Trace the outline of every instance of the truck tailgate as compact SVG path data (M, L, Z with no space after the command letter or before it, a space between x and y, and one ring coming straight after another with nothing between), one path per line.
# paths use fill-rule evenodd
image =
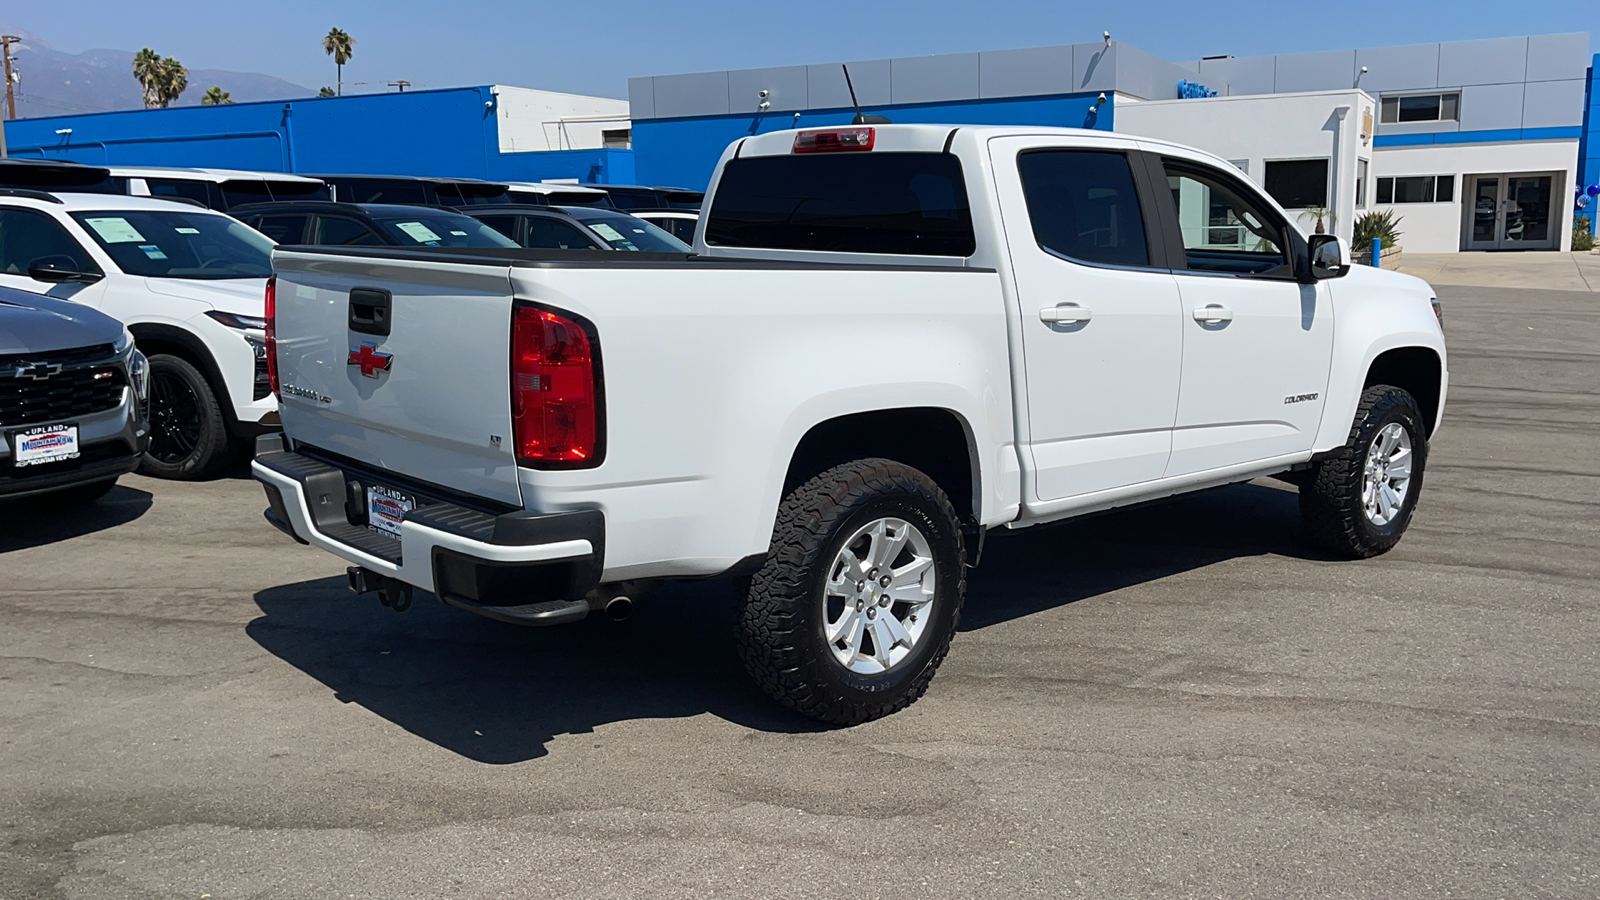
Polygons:
M507 267L453 264L435 258L415 260L348 257L275 250L277 349L284 429L293 441L453 491L514 506L522 505L511 433L510 368L511 287Z

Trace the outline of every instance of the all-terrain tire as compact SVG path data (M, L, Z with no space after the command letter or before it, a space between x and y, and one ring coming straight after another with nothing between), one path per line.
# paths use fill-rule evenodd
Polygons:
M876 457L849 462L823 472L792 491L780 504L770 549L763 567L754 574L739 611L738 646L747 670L761 688L780 703L803 714L835 725L853 725L900 711L921 697L947 653L958 623L965 590L965 546L957 515L952 503L932 479L914 468ZM911 523L926 537L933 558L934 598L923 633L904 658L884 671L870 675L851 670L837 660L827 640L825 588L829 571L847 539L862 526L888 516Z
M1343 557L1368 558L1385 553L1396 545L1411 522L1423 485L1428 449L1424 419L1416 401L1406 390L1386 384L1368 387L1362 395L1345 445L1315 461L1300 489L1300 511L1309 537L1317 544ZM1366 513L1364 495L1364 468L1380 430L1392 423L1398 423L1409 436L1413 456L1410 482L1398 512L1385 524L1376 524Z
M171 354L156 354L149 357L151 391L150 408L151 443L139 467L140 473L153 477L177 480L202 480L219 474L232 461L233 449L227 428L227 421L216 393L204 375L189 361Z

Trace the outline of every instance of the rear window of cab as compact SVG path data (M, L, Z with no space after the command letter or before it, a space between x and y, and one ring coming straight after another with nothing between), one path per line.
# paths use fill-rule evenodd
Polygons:
M852 152L739 158L728 162L717 185L705 230L706 242L712 246L883 254L964 257L975 252L976 243L960 160L952 154Z

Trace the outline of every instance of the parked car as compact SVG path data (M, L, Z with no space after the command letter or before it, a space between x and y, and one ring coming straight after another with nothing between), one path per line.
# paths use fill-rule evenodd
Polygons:
M514 202L506 195L508 184L466 178L379 175L318 175L332 190L331 200L347 203L375 203L453 207Z
M705 193L684 188L599 184L592 187L604 190L609 194L615 206L626 211L653 209L679 209L696 211L700 209Z
M511 182L505 195L513 203L528 205L593 206L615 208L610 196L606 191L574 184L554 183Z
M111 490L119 476L135 469L149 439L145 410L149 392L149 365L123 324L91 308L7 287L0 287L0 435L0 498L8 499L50 494L64 502L89 502Z
M125 323L149 359L152 388L150 444L140 470L156 477L194 479L218 474L250 438L279 425L267 378L262 294L270 271L270 241L222 213L150 198L15 190L0 193L0 285L37 292L103 312Z
M85 165L68 161L18 158L0 159L0 189L51 190L70 190L75 192L126 193L126 185L112 181L109 169L102 167Z
M679 210L637 210L632 212L633 215L658 227L688 244L692 245L699 220L699 213Z
M691 253L691 246L647 222L614 209L586 207L497 206L472 209L469 214L525 248L541 249L612 250L681 253Z
M1273 474L1296 481L1307 535L1341 557L1369 557L1392 549L1411 523L1447 392L1446 346L1431 288L1416 277L1351 264L1348 244L1329 234L1305 236L1278 204L1223 159L1175 144L1076 129L871 125L769 133L740 139L718 162L694 256L454 254L448 266L432 255L279 247L273 315L285 434L263 442L253 465L275 526L350 562L352 587L403 608L420 588L455 606L504 621L541 625L623 608L660 580L737 574L748 587L739 612L740 653L752 678L777 701L830 723L853 724L901 709L924 693L956 630L967 575L992 528L1020 528ZM1247 250L1211 246L1203 223L1216 216L1243 223L1254 235Z
M257 204L238 208L233 212L241 221L266 235L278 244L415 247L470 247L477 248L516 247L514 243L477 220L461 213L432 207L391 204L361 204L323 201L319 202Z
M166 199L184 199L207 208L226 212L239 205L269 201L330 199L330 190L320 179L284 173L204 168L114 167L108 171L114 182L125 184L125 193L135 196L149 196Z

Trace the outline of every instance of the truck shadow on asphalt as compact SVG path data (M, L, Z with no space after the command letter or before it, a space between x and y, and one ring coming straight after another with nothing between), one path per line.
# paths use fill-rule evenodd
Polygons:
M350 595L342 578L322 578L263 590L254 597L264 615L248 623L247 634L266 650L331 688L340 701L355 703L422 739L481 763L508 764L544 757L552 739L634 719L686 717L708 712L745 727L775 733L816 732L826 728L773 704L752 686L733 650L735 586L727 579L669 585L641 600L633 617L617 624L596 615L579 624L537 630L505 625L455 610L420 592L411 610L397 615L372 598ZM972 573L961 631L976 630L1233 558L1269 554L1318 559L1301 540L1294 492L1243 484L1176 500L1169 503L991 537L981 567Z
M100 532L128 523L144 515L151 507L153 498L149 492L119 484L98 501L86 504L57 502L49 495L18 500L0 501L0 553L30 548Z

